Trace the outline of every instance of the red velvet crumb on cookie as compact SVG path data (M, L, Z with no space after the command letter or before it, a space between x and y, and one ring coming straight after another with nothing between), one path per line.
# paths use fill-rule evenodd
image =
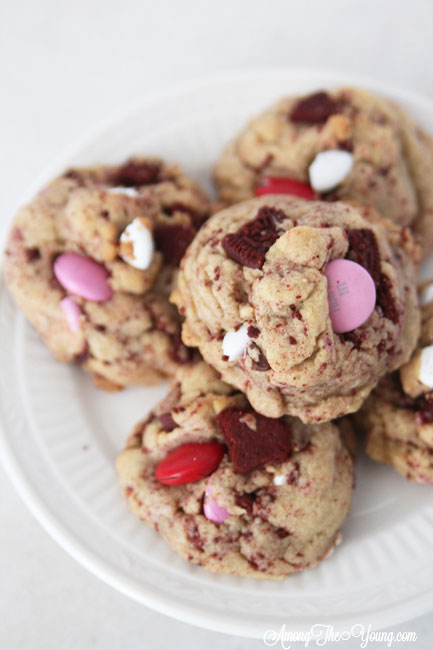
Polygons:
M293 122L303 122L311 124L324 124L330 116L338 112L337 104L325 91L319 91L300 100L293 108L290 114L289 119Z
M154 236L157 249L162 253L165 263L172 265L178 265L182 258L187 248L193 239L196 231L192 225L188 224L178 224L174 225L160 225L155 228L154 232Z
M161 167L159 163L139 162L141 161L129 160L114 173L111 182L115 185L130 187L147 185L157 183Z
M292 437L290 427L280 419L269 418L252 411L246 411L231 406L218 414L217 419L218 424L224 436L228 449L229 456L237 472L244 473L256 468L272 463L279 464L285 461L292 452Z

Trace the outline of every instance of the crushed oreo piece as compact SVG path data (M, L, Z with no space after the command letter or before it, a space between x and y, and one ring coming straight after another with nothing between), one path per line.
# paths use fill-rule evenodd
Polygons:
M258 212L255 218L241 227L237 232L226 235L222 241L222 246L227 255L236 262L246 267L260 269L264 263L266 253L279 237L276 227L275 218L285 218L284 212L264 205Z
M366 228L364 229L349 229L347 233L349 241L349 246L348 257L351 258L366 269L373 279L375 284L377 293L376 302L381 309L385 317L395 323L399 322L399 313L396 307L392 293L391 283L388 277L381 272L381 265L379 248L375 234L372 230Z

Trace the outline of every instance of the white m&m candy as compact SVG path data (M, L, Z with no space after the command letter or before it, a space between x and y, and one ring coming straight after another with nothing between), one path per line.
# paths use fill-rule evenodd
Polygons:
M419 381L430 388L433 388L433 344L422 349L420 359Z
M310 185L316 192L326 192L332 190L348 176L353 166L353 155L349 152L342 150L330 150L318 153L309 168Z
M229 332L225 334L222 344L223 354L228 357L228 361L235 361L241 358L245 352L248 343L251 339L248 335L246 326L242 325L238 330Z
M122 195L131 197L135 197L139 196L139 192L134 188L130 187L122 187L118 186L120 187L113 187L109 189L108 188L108 193L111 194Z
M144 270L150 266L155 249L152 234L150 222L146 218L137 217L126 227L120 237L120 248L119 253L122 259L130 265L137 269Z
M427 285L421 292L419 296L420 305L423 306L433 301L433 283Z

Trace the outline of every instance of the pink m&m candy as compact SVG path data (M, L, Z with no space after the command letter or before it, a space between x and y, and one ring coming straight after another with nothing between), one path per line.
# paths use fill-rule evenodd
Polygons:
M72 294L79 296L88 300L97 302L107 300L112 297L113 291L108 282L108 274L105 268L90 258L71 252L62 254L57 258L54 264L54 272L57 279L62 286Z
M329 312L333 329L337 333L342 333L352 331L368 320L375 307L376 301L376 290L374 282L370 274L360 265L347 259L337 259L330 262L327 266L325 272L328 282L328 292Z
M214 523L223 523L230 515L227 509L223 507L215 500L207 499L211 493L211 488L207 488L206 490L204 503L203 508L206 518Z
M80 317L82 313L81 309L71 297L67 297L60 301L60 306L64 313L69 328L73 333L79 330L81 325L80 322Z

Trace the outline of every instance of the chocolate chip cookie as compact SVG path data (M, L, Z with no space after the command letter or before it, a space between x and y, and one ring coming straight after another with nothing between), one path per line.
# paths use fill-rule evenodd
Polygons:
M179 365L189 360L191 352L182 344L180 337L180 317L168 300L174 275L182 255L201 224L211 213L211 202L177 165L152 158L133 158L122 165L72 169L49 184L16 216L7 244L4 269L6 282L17 304L59 361L78 363L93 376L99 386L110 389L136 384L147 385L155 383L172 374Z
M433 248L433 139L401 109L391 102L358 89L344 88L331 92L319 91L307 96L283 98L255 119L228 145L215 168L215 180L222 199L232 203L265 193L293 193L302 197L315 190L317 197L330 201L352 199L371 205L385 217L402 226L411 226L419 241L425 257Z
M285 414L295 415L305 422L324 422L357 410L383 375L407 362L416 343L419 330L419 315L415 283L417 249L409 232L382 219L369 208L352 206L342 202L329 203L304 200L286 196L269 196L240 203L216 214L202 227L185 255L172 298L185 318L181 335L186 346L198 347L205 360L219 372L223 379L245 393L256 411L269 417L279 417ZM334 259L348 262L368 275L375 295L372 313L365 322L351 331L335 331L331 311L338 294L330 295L326 271ZM347 288L344 281L339 289L343 297Z
M350 454L341 440L337 427L331 423L318 426L305 425L293 418L271 419L258 414L252 409L243 395L221 381L216 373L203 362L179 369L169 395L144 421L137 425L116 465L123 492L132 511L161 534L175 550L187 560L214 572L258 578L282 578L315 565L326 557L340 539L340 529L349 511L353 487L353 468Z
M394 465L396 470L412 481L419 483L433 483L433 282L423 286L420 296L422 305L422 323L420 340L411 360L396 373L384 379L356 417L359 428L367 432L367 452L373 460Z

